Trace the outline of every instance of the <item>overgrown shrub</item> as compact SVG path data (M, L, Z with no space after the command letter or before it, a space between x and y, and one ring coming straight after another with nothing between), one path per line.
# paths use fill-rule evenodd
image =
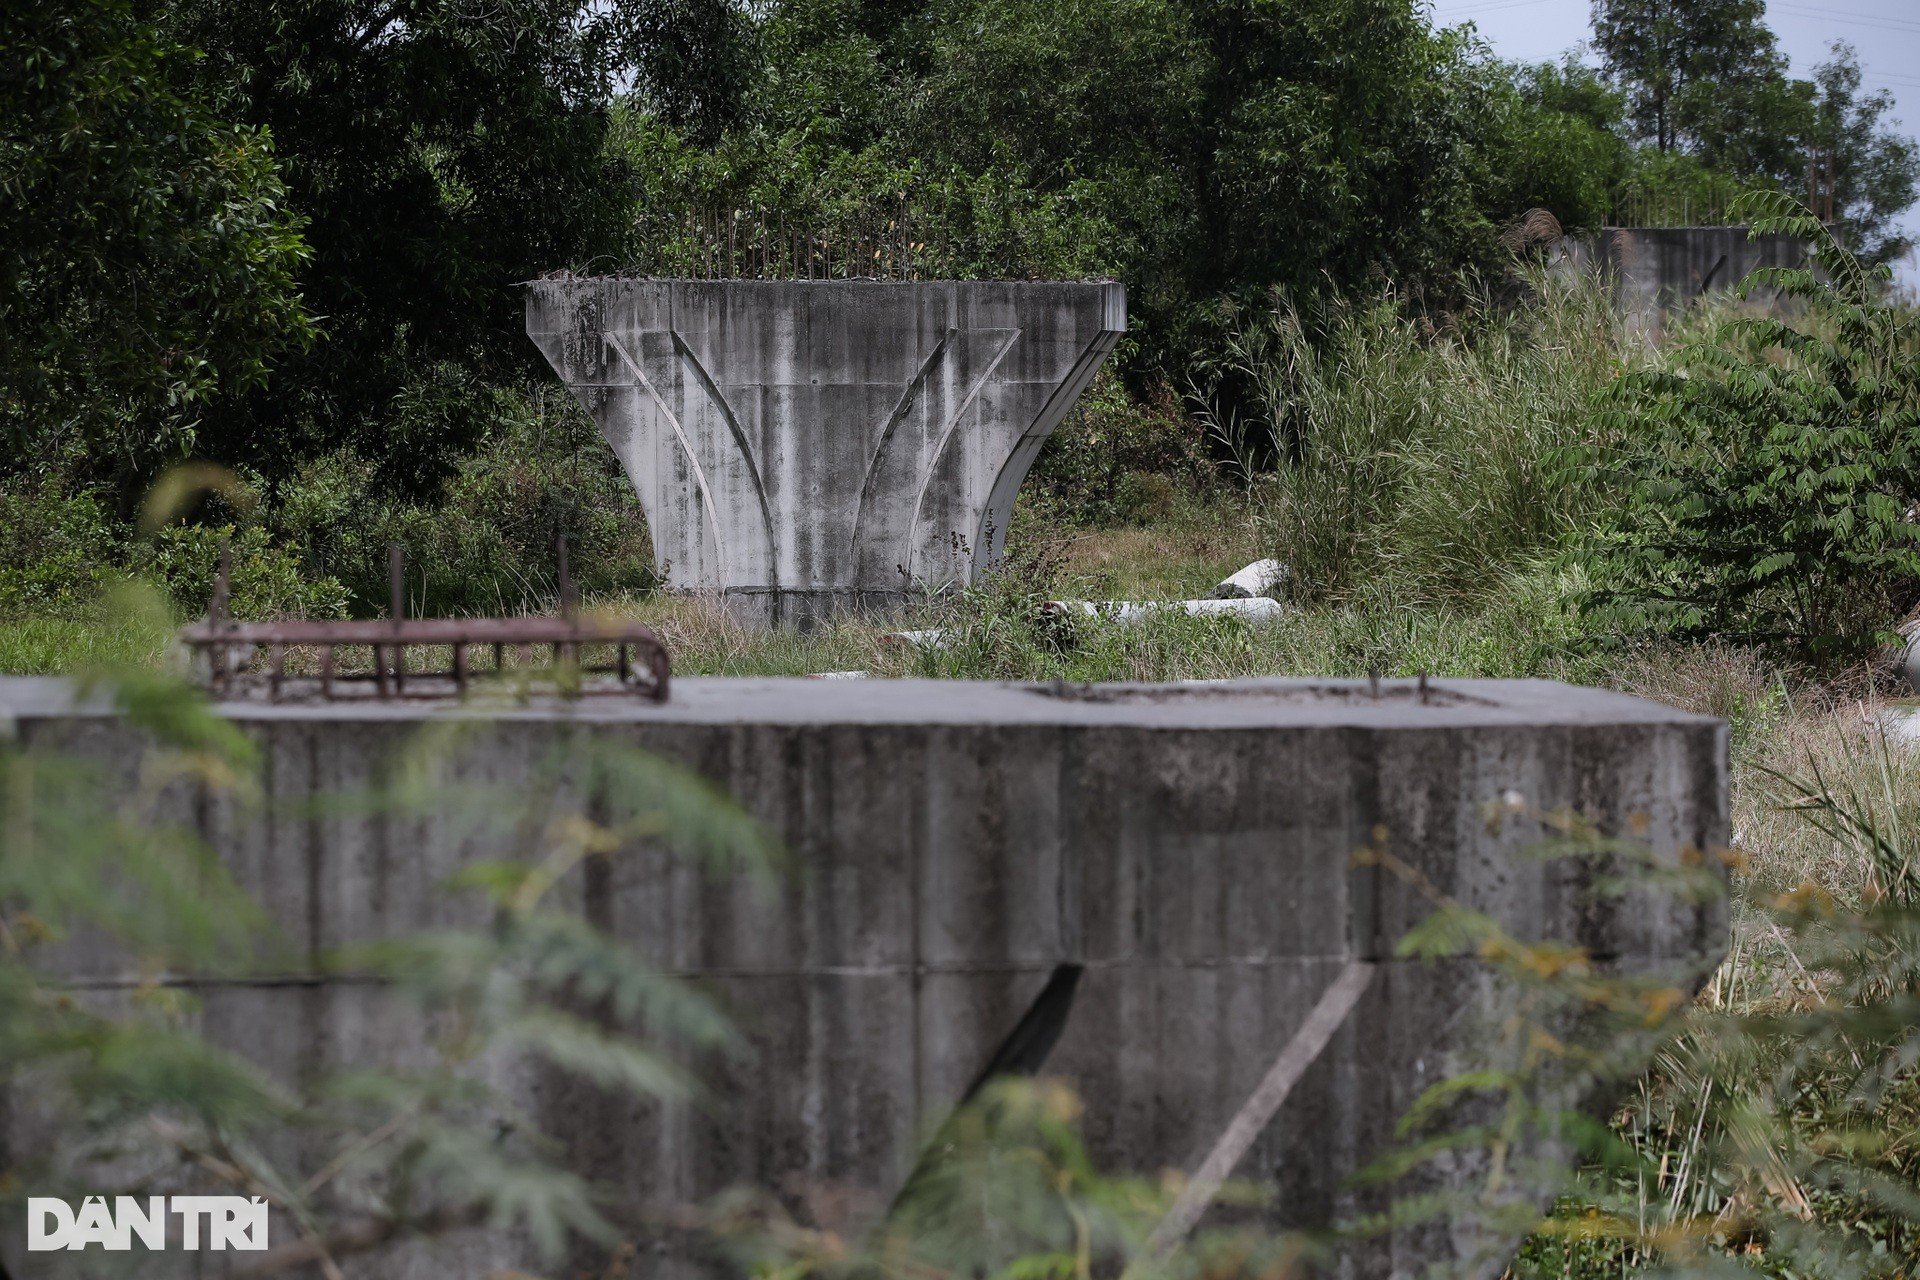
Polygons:
M118 573L137 573L165 589L183 614L198 614L208 607L222 543L230 548L232 613L238 617L369 615L388 608L388 545L398 542L408 553L407 606L416 614L551 609L557 596L557 537L568 538L572 574L583 592L645 592L657 586L644 520L629 483L583 410L561 389L500 390L453 375L427 383L395 412L432 440L454 430L480 439L447 482L427 499L408 498L422 477L392 475L349 446L305 463L276 488L251 471L228 478L208 506L143 537L94 490L65 488L56 483L0 489L0 615L80 610Z
M344 618L349 598L344 585L330 576L309 577L298 553L276 542L268 530L258 523L242 525L193 523L168 526L131 545L128 562L133 571L164 587L177 609L189 615L205 613L210 603L223 547L229 559L229 612L234 618L249 619L296 617Z
M1578 476L1563 465L1562 454L1593 431L1590 398L1636 355L1598 282L1538 272L1524 301L1508 309L1482 302L1440 331L1387 298L1368 305L1340 304L1305 317L1276 296L1265 310L1235 314L1225 353L1211 365L1200 389L1202 402L1220 404L1219 387L1234 383L1244 410L1214 416L1210 427L1233 455L1259 506L1273 553L1291 566L1296 589L1307 602L1385 588L1406 601L1463 602L1483 599L1514 569L1559 546L1590 514L1605 487L1604 476Z
M1912 841L1915 761L1876 736L1861 746L1856 725L1824 761L1811 757L1770 778L1765 844L1737 836L1730 858L1745 880L1735 898L1735 949L1692 1006L1644 1019L1627 999L1633 983L1585 960L1525 979L1549 999L1568 997L1599 1016L1613 1038L1662 1042L1655 1069L1630 1088L1608 1131L1589 1130L1587 1175L1528 1244L1515 1275L1588 1279L1647 1273L1676 1277L1856 1277L1860 1280L1905 1280L1920 1252L1920 1162L1908 1138L1920 1121L1920 864ZM1595 1037L1545 1046L1533 1075L1570 1071L1604 1053L1605 1038ZM1820 849L1844 870L1844 884L1798 878L1792 851L1771 847L1781 837Z
M1589 476L1620 484L1621 500L1607 504L1583 554L1595 581L1587 606L1610 629L1762 644L1813 660L1837 661L1869 650L1920 596L1920 525L1913 516L1920 485L1920 337L1906 312L1881 303L1888 272L1864 267L1817 218L1784 196L1751 199L1754 232L1791 234L1814 244L1819 269L1764 269L1747 278L1742 290L1769 287L1800 307L1787 317L1732 315L1652 367L1629 372L1610 389L1602 438L1584 449Z
M1580 586L1577 578L1545 566L1509 576L1482 605L1408 608L1386 588L1358 593L1336 606L1297 610L1258 624L1231 615L1193 616L1172 608L1126 623L1107 618L1047 616L1041 608L1050 598L1070 594L1055 565L1028 550L978 584L925 612L913 626L942 631L940 643L882 651L876 669L879 674L992 680L1157 681L1284 675L1309 677L1436 676L1511 678L1544 676L1595 683L1606 674L1568 599Z
M975 583L936 603L923 621L945 634L943 643L912 647L907 655L912 674L940 678L968 678L978 673L997 678L1039 680L1063 678L1071 666L1063 651L1074 637L1073 623L1053 620L1043 610L1057 586L1058 567L1045 548L1014 548L1003 563Z
M1131 396L1115 374L1103 372L1047 441L1023 489L1023 497L1041 509L1050 522L1069 527L1106 527L1155 521L1170 516L1183 491L1198 493L1214 483L1215 471L1207 455L1201 425L1183 412L1171 392L1160 386L1139 400Z
M127 573L146 578L165 592L179 611L193 615L207 610L223 544L230 554L231 613L245 619L292 616L343 617L348 596L340 583L324 575L310 575L300 556L255 519L238 517L231 502L219 500L215 519L164 526L145 538L115 516L97 492L49 487L0 491L0 616L20 617L85 614L110 585ZM242 506L254 506L252 490L240 482L234 491Z
M346 585L353 613L374 614L388 608L388 545L398 542L408 554L408 609L417 614L491 613L553 607L557 593L556 537L568 538L571 572L584 592L647 591L657 585L642 513L632 488L587 416L563 390L543 387L533 391L491 390L486 393L483 441L432 500L412 500L396 491L372 462L347 448L303 465L281 489L270 517L287 541L303 549L311 576L334 576Z
M106 506L94 492L51 485L35 489L0 488L0 617L76 606L98 593L121 549L122 538Z

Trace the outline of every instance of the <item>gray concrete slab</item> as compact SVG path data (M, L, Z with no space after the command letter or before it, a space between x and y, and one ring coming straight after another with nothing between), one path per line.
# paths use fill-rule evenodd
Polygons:
M1577 270L1598 270L1611 282L1616 306L1633 330L1651 339L1660 335L1672 315L1709 297L1728 297L1753 271L1766 268L1803 268L1810 264L1810 246L1799 237L1777 234L1752 235L1746 226L1688 226L1684 227L1606 228L1592 235L1568 237L1561 242L1561 261ZM1782 301L1776 291L1762 286L1747 299L1753 307L1777 310Z
M264 750L263 794L250 807L188 789L176 805L278 922L288 944L282 981L226 983L204 991L209 1029L266 1062L344 1065L411 1051L368 987L319 979L311 959L329 948L440 924L484 925L484 911L440 891L446 877L499 843L484 824L310 806L314 797L380 789L430 721L474 718L455 775L493 794L511 794L552 751L583 743L633 745L685 764L718 784L783 841L795 864L770 895L639 842L565 888L576 907L655 961L719 993L746 1034L751 1053L707 1066L718 1104L706 1110L636 1106L544 1073L501 1070L525 1105L560 1135L577 1167L614 1185L627 1206L674 1207L743 1184L776 1192L800 1213L827 1201L879 1211L938 1121L1061 962L1086 969L1050 1068L1081 1090L1092 1154L1115 1171L1192 1170L1343 964L1371 956L1385 971L1249 1155L1239 1174L1279 1189L1273 1223L1306 1226L1383 1208L1385 1192L1347 1179L1393 1143L1393 1124L1421 1089L1474 1062L1507 999L1480 964L1421 965L1393 958L1393 944L1429 907L1409 885L1352 861L1377 834L1440 888L1527 938L1577 943L1609 963L1697 978L1726 948L1725 910L1645 894L1597 904L1593 864L1530 857L1547 832L1535 815L1566 809L1639 836L1665 861L1727 842L1726 727L1635 698L1537 681L1435 681L1424 705L1410 683L1273 680L1178 686L1047 687L961 682L686 679L666 705L603 699L488 709L368 704L223 708ZM0 707L31 749L88 756L116 777L137 768L142 742L106 706L54 681L0 680ZM1467 1229L1406 1228L1348 1250L1330 1272L1347 1280L1412 1276L1490 1243ZM46 959L73 980L105 988L138 980L111 951L75 945ZM635 1275L683 1275L689 1265L662 1236ZM1468 1159L1425 1174L1419 1188L1470 1183L1478 1167ZM513 1241L473 1254L506 1266ZM1488 803L1526 809L1490 825ZM432 1271L366 1269L377 1280Z
M1000 555L1015 493L1037 454L1126 328L1124 285L1109 282L676 281L565 277L528 284L527 332L595 419L635 486L648 518L658 568L673 588L719 590L745 618L805 625L834 613L883 611L924 590L967 581Z

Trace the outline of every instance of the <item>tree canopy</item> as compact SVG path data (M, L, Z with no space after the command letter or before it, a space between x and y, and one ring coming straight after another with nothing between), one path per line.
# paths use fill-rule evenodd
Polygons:
M192 91L195 56L140 19L124 0L71 5L54 0L25 0L0 11L0 186L8 211L0 223L0 424L15 465L42 471L82 459L116 480L145 475L162 460L208 446L209 424L244 392L262 386L274 361L311 341L315 326L301 295L309 258L301 215L288 199L268 129L225 122Z
M383 488L409 501L430 498L458 472L498 415L491 392L541 375L520 328L516 282L550 269L1004 277L1115 274L1130 284L1135 322L1130 373L1182 385L1224 337L1232 309L1276 291L1298 302L1385 290L1437 309L1501 260L1500 229L1539 206L1570 228L1714 207L1757 185L1803 192L1814 175L1853 247L1877 261L1905 247L1894 221L1914 200L1920 159L1843 45L1810 81L1790 79L1757 0L1596 0L1597 67L1503 65L1469 29L1437 29L1414 0L524 0L480 9L452 0L144 0L30 0L7 11L0 181L18 210L4 228L0 412L22 447L9 469L65 457L84 479L131 483L190 453L253 469L270 488L312 459L347 450Z
M1603 76L1619 95L1618 131L1627 139L1647 144L1663 156L1682 154L1741 188L1782 188L1798 195L1840 229L1870 262L1884 262L1905 251L1911 241L1891 231L1892 220L1920 196L1920 160L1910 139L1893 132L1886 118L1893 105L1890 93L1864 94L1857 52L1839 41L1809 79L1794 79L1765 17L1765 0L1592 0L1592 23Z
M624 176L603 145L615 81L641 52L640 32L626 6L598 6L578 0L526 0L478 9L454 0L322 0L292 4L239 0L181 0L166 7L164 21L176 40L201 50L200 89L224 114L273 133L291 200L305 216L312 261L303 277L310 306L324 318L325 341L283 366L278 386L230 416L216 447L224 459L273 468L289 457L349 442L409 487L430 486L474 440L478 423L450 393L438 367L449 362L499 378L529 365L512 282L614 249L625 206ZM401 415L394 406L424 401L433 411Z

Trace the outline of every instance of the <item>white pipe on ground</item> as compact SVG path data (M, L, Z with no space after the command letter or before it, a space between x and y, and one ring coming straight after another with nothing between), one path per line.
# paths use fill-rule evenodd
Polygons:
M1057 619L1099 619L1123 626L1134 626L1156 617L1179 613L1188 616L1233 616L1255 623L1269 623L1290 612L1289 606L1267 597L1217 598L1177 601L1049 601L1041 606L1041 617ZM951 643L951 633L944 628L886 633L883 642L903 647L918 649L944 649Z
M945 648L949 642L947 630L942 629L928 629L886 633L882 638L884 642L898 646L922 649L938 649Z
M1253 597L1247 598L1136 602L1122 601L1050 601L1042 607L1044 613L1057 617L1102 619L1124 626L1132 626L1155 617L1173 613L1183 613L1188 616L1236 616L1252 622L1270 622L1287 613L1288 606L1270 598Z
M1240 599L1265 596L1286 582L1291 573L1288 566L1279 560L1270 558L1251 563L1219 583L1212 593L1214 599Z

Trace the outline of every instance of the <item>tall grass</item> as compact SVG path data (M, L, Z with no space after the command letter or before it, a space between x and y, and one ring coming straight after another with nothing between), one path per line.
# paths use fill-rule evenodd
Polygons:
M1272 551L1291 565L1305 598L1337 598L1386 587L1397 599L1457 603L1487 598L1508 571L1556 548L1597 499L1560 460L1569 447L1592 444L1591 398L1625 367L1648 357L1616 316L1600 281L1543 270L1530 276L1519 302L1484 301L1438 328L1388 299L1367 305L1339 304L1308 318L1281 302L1238 316L1222 359L1212 368L1213 391L1232 387L1245 409L1212 425L1243 457L1276 456L1272 474L1248 473Z
M74 615L33 615L0 621L0 675L59 675L106 667L159 667L163 662L175 635L170 620L125 619L97 606Z

